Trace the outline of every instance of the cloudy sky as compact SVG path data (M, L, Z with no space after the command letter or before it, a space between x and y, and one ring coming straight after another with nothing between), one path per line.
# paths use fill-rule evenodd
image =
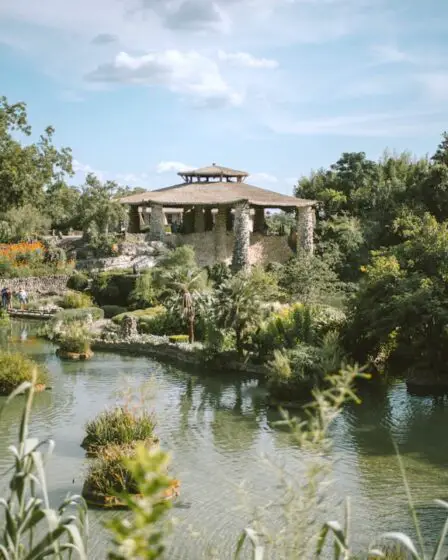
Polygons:
M50 123L56 127L56 143L72 146L78 178L89 171L130 184L154 188L173 183L177 169L216 163L250 171L252 183L288 193L299 176L321 166L328 166L344 151L366 151L369 157L377 158L384 149L409 150L421 155L434 151L442 131L448 127L448 1L442 0L237 0L0 0L0 92L13 101L26 100L36 133Z

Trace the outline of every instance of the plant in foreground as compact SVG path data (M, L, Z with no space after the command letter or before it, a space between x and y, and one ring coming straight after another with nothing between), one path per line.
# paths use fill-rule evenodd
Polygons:
M11 470L12 474L7 497L0 499L0 504L4 510L5 524L0 536L0 559L5 560L40 560L51 556L56 559L73 558L75 552L81 560L87 560L86 546L87 528L87 510L83 499L78 496L68 496L57 510L51 509L48 497L45 474L45 464L53 450L55 444L51 440L40 442L35 438L28 438L29 422L36 380L35 375L31 382L22 383L10 396L0 411L0 417L4 408L18 395L26 393L27 397L20 424L18 445L9 447L15 459ZM43 453L42 448L47 444L47 451Z

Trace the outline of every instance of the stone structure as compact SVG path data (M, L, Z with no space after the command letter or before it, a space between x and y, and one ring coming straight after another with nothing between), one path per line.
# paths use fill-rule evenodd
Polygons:
M68 275L59 275L61 276L38 277L31 277L7 279L0 279L0 289L7 286L14 293L23 289L30 295L34 294L39 295L51 295L60 294L67 290Z
M126 316L123 320L121 324L121 331L120 333L123 339L127 339L134 336L138 335L137 325L137 321L135 317L131 316Z
M314 201L296 198L250 185L245 183L248 173L214 165L208 167L179 173L184 182L178 185L123 198L122 203L130 206L130 216L131 232L136 230L140 208L150 207L150 240L163 241L165 237L164 208L182 208L183 222L182 234L187 235L197 234L205 236L210 230L214 230L214 245L215 263L227 259L227 250L226 243L229 233L234 233L232 265L235 270L245 269L251 263L250 254L251 238L250 213L253 212L253 232L262 235L266 233L264 210L272 208L297 211L297 245L307 252L313 252L313 232L314 228L313 213ZM207 249L204 244L199 251Z

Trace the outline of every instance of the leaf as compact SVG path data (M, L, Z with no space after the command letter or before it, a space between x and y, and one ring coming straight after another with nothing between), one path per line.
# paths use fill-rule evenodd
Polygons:
M425 560L421 558L411 538L407 535L403 533L399 532L388 532L381 535L381 539L389 539L397 541L407 549L411 554L414 560Z

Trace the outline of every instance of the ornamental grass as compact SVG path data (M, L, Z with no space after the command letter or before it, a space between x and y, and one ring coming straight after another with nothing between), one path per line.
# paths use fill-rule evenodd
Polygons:
M35 362L22 354L3 351L0 351L0 395L8 395L24 382L32 382L34 372L36 372L36 378L35 385L47 385L48 381L48 375L46 370Z
M144 410L137 413L130 410L124 407L117 407L113 409L104 411L86 425L86 435L81 445L90 453L97 452L100 448L111 445L127 446L139 441L147 441L152 440L155 444L157 440L154 435L154 431L156 423L153 414Z

